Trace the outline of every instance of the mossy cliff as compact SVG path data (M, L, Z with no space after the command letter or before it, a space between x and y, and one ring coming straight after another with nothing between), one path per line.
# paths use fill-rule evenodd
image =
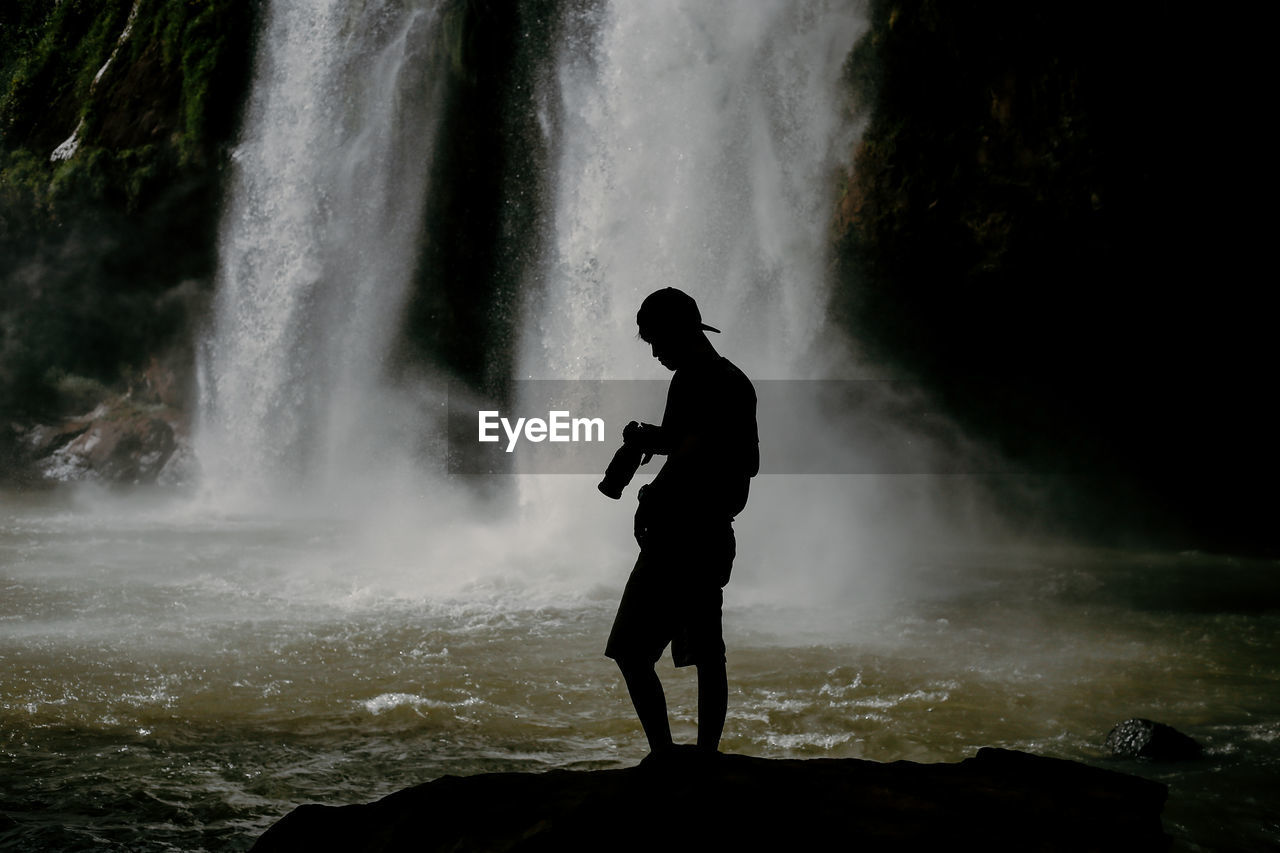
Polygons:
M66 403L58 391L61 377L69 373L120 388L147 367L151 359L189 350L192 327L211 282L222 174L248 80L257 3L252 0L62 0L10 0L0 14L0 266L5 270L0 302L0 408L9 416L46 416Z

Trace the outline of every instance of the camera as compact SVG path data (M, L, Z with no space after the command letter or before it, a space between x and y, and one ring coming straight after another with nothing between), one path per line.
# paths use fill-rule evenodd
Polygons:
M654 451L651 446L660 428L632 421L623 430L623 445L616 451L605 472L604 477L597 487L601 493L612 499L620 499L622 493L634 476L639 467L650 460Z

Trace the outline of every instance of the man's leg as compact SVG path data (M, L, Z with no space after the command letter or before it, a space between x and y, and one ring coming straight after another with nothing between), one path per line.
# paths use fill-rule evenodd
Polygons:
M663 688L651 662L625 660L617 660L637 714L647 737L651 752L658 753L669 751L673 745Z
M724 658L697 664L698 678L698 730L697 745L700 750L706 752L717 752L727 713L727 673Z

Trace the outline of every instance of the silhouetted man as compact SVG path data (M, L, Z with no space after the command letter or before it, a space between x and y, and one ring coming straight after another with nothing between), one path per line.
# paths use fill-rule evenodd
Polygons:
M648 453L668 456L653 482L641 489L634 530L641 552L625 588L605 652L618 663L655 758L672 754L673 748L664 693L654 666L669 643L676 667L698 666L698 753L712 756L717 750L727 710L727 677L721 618L722 588L728 581L736 549L732 523L747 501L750 480L759 470L755 392L749 380L737 367L717 353L704 331L720 331L704 324L694 298L672 287L648 295L637 314L639 333L661 364L674 372L661 425L630 424L623 438Z

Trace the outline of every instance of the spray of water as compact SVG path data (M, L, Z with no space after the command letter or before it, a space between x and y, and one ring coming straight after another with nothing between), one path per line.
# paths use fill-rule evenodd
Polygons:
M331 487L370 463L376 449L390 447L390 433L400 420L395 397L384 389L386 360L413 271L441 92L440 60L433 48L438 12L434 2L307 2L280 0L270 5L244 136L234 155L233 190L222 228L214 324L201 365L201 416L197 450L208 489L222 498Z
M521 366L525 377L649 378L656 375L644 348L635 346L635 312L644 295L661 286L676 286L696 295L705 317L727 332L725 344L743 369L754 377L809 378L832 369L828 359L838 338L828 335L826 347L815 347L824 324L829 233L835 175L851 151L857 128L847 112L841 78L843 61L866 25L857 4L842 2L705 3L692 0L607 4L564 43L558 60L559 106L562 119L555 191L554 251L546 287L535 288Z

